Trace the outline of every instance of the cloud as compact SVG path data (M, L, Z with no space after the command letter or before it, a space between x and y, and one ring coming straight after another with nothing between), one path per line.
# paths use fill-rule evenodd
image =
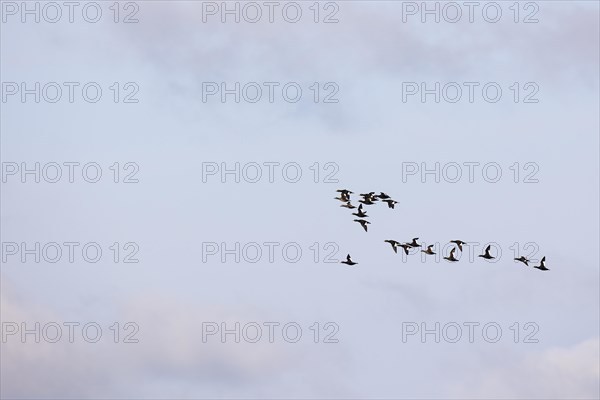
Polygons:
M506 365L500 368L484 368L482 372L470 377L453 388L454 396L461 398L498 398L515 399L519 398L536 399L600 399L600 342L598 336L569 347L554 347L528 355L515 365Z
M239 344L233 341L233 335L229 335L226 343L222 343L218 334L210 337L206 343L202 343L202 322L225 323L229 330L239 321L243 327L246 323L255 321L260 325L266 320L256 311L210 305L189 304L172 296L156 293L151 297L133 297L123 302L117 302L118 315L111 318L122 322L133 321L141 328L135 336L139 343L122 343L114 343L110 319L87 319L81 323L98 322L103 330L103 338L97 343L85 343L76 327L74 343L68 343L66 327L59 343L35 343L32 335L28 336L26 344L21 342L18 335L8 337L7 343L2 343L2 398L105 398L142 397L213 398L217 396L235 397L260 396L295 396L292 388L304 396L323 392L328 380L332 383L325 392L337 393L344 386L328 371L318 375L312 372L326 370L330 367L308 367L314 360L304 343L296 346L284 341L276 334L274 343L268 343L266 327L260 341L253 343L246 342L242 337ZM30 330L38 320L42 327L49 322L57 322L60 326L65 320L52 310L16 299L4 279L1 301L3 322L25 322ZM304 376L305 384L301 386L290 384L288 376Z

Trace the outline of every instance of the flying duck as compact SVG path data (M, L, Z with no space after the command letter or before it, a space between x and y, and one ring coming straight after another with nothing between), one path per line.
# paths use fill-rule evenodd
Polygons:
M451 240L450 243L455 243L458 247L461 252L462 252L462 245L467 244L466 242L459 240Z
M362 227L363 227L366 232L368 231L367 228L367 224L369 224L371 223L367 221L362 219L355 219L354 222L356 222L360 223Z
M380 192L380 194L375 196L378 197L378 198L383 200L387 199L390 199L390 196L383 192Z
M347 197L349 197L349 195L355 193L349 190L343 189L339 190L336 191Z
M346 264L350 266L358 264L358 263L352 261L351 258L350 254L348 254L346 258L346 261L340 261L340 263L342 263Z
M381 201L383 201L387 203L389 208L394 209L395 204L399 203L398 202L394 200L390 199L385 199Z
M349 201L345 204L339 206L341 207L343 207L351 209L357 208L356 207L352 205L350 201Z
M457 248L452 248L448 257L445 257L443 258L449 261L454 262L458 261L459 260L454 257L454 253L456 249Z
M541 260L539 266L534 266L534 268L539 269L544 271L549 270L545 265L545 255Z
M384 242L390 243L395 253L397 253L397 249L400 244L400 243L394 240L384 240Z
M523 263L527 266L528 266L528 262L531 261L526 258L527 257L522 256L518 258L514 258L515 261L519 261Z
M362 209L363 205L361 203L358 208L358 213L352 213L352 215L354 215L360 218L368 217L368 216Z
M398 246L403 248L406 255L410 254L409 253L409 249L410 249L413 247L407 244L401 244Z
M366 198L362 200L359 200L359 202L366 205L369 205L376 204L374 203L372 198Z
M437 254L431 250L435 246L433 245L429 245L428 247L427 245L427 250L422 250L420 251L426 254L433 255Z
M493 259L496 257L491 256L489 252L491 247L491 245L488 245L485 250L485 253L481 255L477 256L489 260L489 259Z
M417 240L420 238L413 238L411 243L404 243L407 245L411 247L421 247L421 245L417 243Z
M335 197L335 199L343 202L348 202L350 200L348 196L342 193L341 192L340 197Z

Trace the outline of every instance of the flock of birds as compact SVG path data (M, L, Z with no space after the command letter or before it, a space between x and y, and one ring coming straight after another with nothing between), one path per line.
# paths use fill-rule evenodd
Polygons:
M359 223L367 233L370 222L364 219L369 217L363 209L363 205L373 205L380 201L387 203L389 208L394 209L397 202L384 192L377 194L373 192L359 194L360 198L358 208L352 204L350 195L355 193L345 189L341 189L336 191L339 193L339 197L335 197L335 199L344 203L340 207L351 209L358 209L351 214L359 218L352 221ZM410 249L422 247L417 241L420 238L413 238L411 242L402 243L391 239L384 240L384 242L389 243L396 254L399 248L402 248L407 256L409 253ZM467 243L461 240L452 240L449 242L457 245L451 249L448 256L443 257L446 261L453 262L460 261L455 256L456 247L461 252ZM487 260L496 259L490 253L491 245L488 245L485 249L483 254L477 256ZM425 250L421 250L421 252L431 256L436 254L433 250L434 245L428 245ZM545 265L545 255L541 260L539 265L533 267L543 271L549 270ZM528 266L531 260L523 256L513 259ZM340 262L352 266L358 264L352 260L350 254L348 254L345 261Z

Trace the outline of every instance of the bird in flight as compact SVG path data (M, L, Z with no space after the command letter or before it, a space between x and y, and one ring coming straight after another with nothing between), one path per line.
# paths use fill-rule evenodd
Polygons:
M453 240L449 242L451 243L455 243L458 247L461 252L463 251L462 245L467 244L466 242L459 240Z
M364 213L362 208L363 206L361 203L358 208L358 213L352 213L352 215L354 215L360 218L368 217L368 215L367 215L365 211Z
M366 225L371 223L367 221L362 219L355 219L354 222L359 222L364 229L366 233L368 230Z
M452 248L448 257L445 257L443 258L449 261L454 262L458 261L459 260L454 257L454 253L456 249L457 248Z
M422 252L429 255L434 255L437 253L433 252L432 247L433 249L434 245L429 245L428 247L427 245L427 250L421 250L421 252Z
M341 192L340 197L335 197L335 199L343 202L349 202L350 200L348 196L342 193Z
M397 249L399 245L401 245L400 243L394 240L384 240L384 242L390 243L395 253L397 253Z
M389 199L390 199L390 196L383 192L380 192L380 194L375 196L382 200Z
M421 245L417 243L417 240L420 238L413 238L411 243L404 243L407 245L411 247L421 247Z
M545 265L545 255L541 260L539 266L534 266L534 268L545 271L548 270L549 270Z
M337 190L337 192L341 193L343 196L348 197L349 197L349 195L354 193L354 192L344 189L340 189L342 190Z
M346 261L342 261L339 263L343 263L351 266L354 265L358 264L358 263L351 260L351 257L349 253L346 258Z
M395 204L399 203L398 202L394 200L390 199L383 199L382 201L386 202L387 203L389 208L394 209Z
M375 204L373 199L369 197L367 197L362 200L359 200L359 202L366 205L370 205Z
M406 255L410 254L409 253L409 250L413 247L407 244L401 244L398 246L403 248Z
M492 259L496 258L490 255L490 251L491 245L488 245L485 250L484 254L477 256L488 260Z
M356 208L354 205L353 206L349 200L346 204L340 205L340 207L344 207L349 209L353 209Z
M518 258L514 258L515 261L518 261L523 263L527 266L528 266L528 262L530 262L530 260L523 256L522 256Z

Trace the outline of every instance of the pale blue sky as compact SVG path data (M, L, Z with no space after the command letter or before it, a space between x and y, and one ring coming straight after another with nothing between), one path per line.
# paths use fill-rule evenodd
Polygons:
M11 18L1 25L2 82L97 81L106 89L114 82L137 82L139 104L89 103L2 103L2 162L98 162L104 166L131 161L140 165L139 184L90 183L22 184L16 179L2 185L2 242L97 241L107 247L114 242L136 242L140 245L139 264L88 263L24 264L14 259L2 265L2 321L138 322L140 344L22 343L12 340L2 344L2 397L13 398L593 398L599 397L599 113L599 11L597 2L539 2L538 24L514 24L507 3L501 2L506 17L494 25L477 18L473 24L401 22L401 2L339 2L338 24L314 24L307 18L296 24L202 22L201 2L139 2L138 24L90 23L24 24ZM339 325L339 344L287 343L201 343L202 321L297 322L307 331L311 323L333 321ZM338 104L274 102L244 103L202 102L202 81L300 82L306 88L314 82L336 82L340 88ZM401 82L498 82L505 89L514 82L537 82L539 104L513 103L507 91L499 103L402 103ZM404 264L383 239L407 240L416 236L429 243L457 239L499 243L505 252L498 263L422 263L417 255ZM401 341L402 322L499 322L505 335L499 343L426 343ZM217 256L202 264L201 242L269 242L298 242L305 252L301 262L220 263ZM402 183L402 162L475 162L498 162L506 175L500 182L421 183L417 178ZM202 183L202 162L272 162L299 162L305 174L300 182L221 183L218 178ZM357 192L384 191L400 202L393 211L379 205L368 208L372 224L367 234L332 197L341 186ZM513 263L509 248L514 243L537 242L550 270L544 273ZM339 244L339 260L349 251L359 266L313 262L309 248L314 242ZM539 184L512 183L507 168L515 162L537 162ZM513 343L508 326L533 321L539 325L538 344ZM338 183L312 183L309 168L314 162L339 164Z

